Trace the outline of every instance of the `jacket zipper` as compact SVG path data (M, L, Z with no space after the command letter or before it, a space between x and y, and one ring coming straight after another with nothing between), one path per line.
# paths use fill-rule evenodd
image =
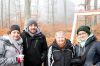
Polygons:
M26 37L26 45L28 49L28 42Z

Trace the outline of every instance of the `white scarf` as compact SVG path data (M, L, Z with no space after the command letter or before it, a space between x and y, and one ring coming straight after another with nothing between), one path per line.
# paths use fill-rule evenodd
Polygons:
M78 36L77 41L78 41L80 46L83 47L84 47L86 42L88 38L92 37L92 36L95 34L91 33L86 40L82 41Z
M22 51L22 49L21 45L23 42L22 38L20 37L21 38L17 41L13 39L10 35L5 35L4 34L3 39L8 40L9 40L11 44L15 44L14 45L17 49Z

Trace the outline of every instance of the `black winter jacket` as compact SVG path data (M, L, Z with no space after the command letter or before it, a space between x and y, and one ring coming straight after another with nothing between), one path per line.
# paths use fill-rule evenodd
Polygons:
M86 62L85 60L84 66L94 66L93 63L95 64L99 62L100 62L100 42L95 40L94 39L94 43L90 49L86 57ZM92 41L92 43L93 43L93 42Z
M46 60L47 52L47 44L45 36L40 32L41 33L35 34L32 38L27 32L23 31L22 35L21 33L23 40L23 54L25 55L24 58L24 66L41 66L42 62Z
M66 40L66 44L64 49L59 49L58 44L57 46L56 42L53 43L51 47L52 47L51 52L52 50L51 58L49 55L50 55L48 51L48 65L49 66L70 66L70 64L72 56L72 52L73 48L71 42L68 40ZM49 50L50 52L50 49ZM50 58L49 59L49 57L50 57Z

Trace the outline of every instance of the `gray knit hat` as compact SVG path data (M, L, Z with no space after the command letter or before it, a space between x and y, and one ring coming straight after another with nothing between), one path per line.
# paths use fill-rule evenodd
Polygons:
M31 18L27 20L26 21L26 25L24 26L28 27L33 24L36 26L38 26L36 20L35 20Z
M77 35L78 33L78 32L83 31L85 31L89 36L91 32L90 31L90 27L88 26L80 26L77 30Z

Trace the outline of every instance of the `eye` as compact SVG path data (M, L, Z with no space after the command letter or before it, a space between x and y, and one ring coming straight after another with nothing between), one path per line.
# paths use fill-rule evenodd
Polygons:
M14 34L20 34L20 32L16 30L15 30L10 33Z

